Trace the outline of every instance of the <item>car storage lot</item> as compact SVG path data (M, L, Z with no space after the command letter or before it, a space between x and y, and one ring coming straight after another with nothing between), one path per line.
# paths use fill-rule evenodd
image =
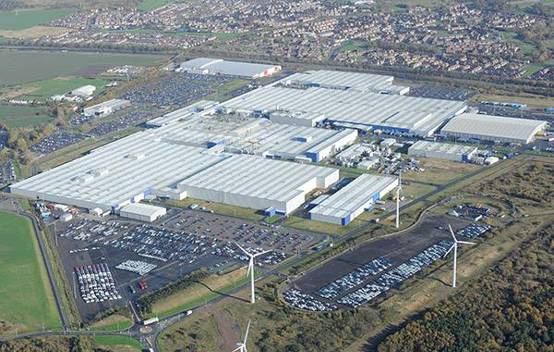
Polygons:
M247 259L239 250L234 242L238 242L251 251L274 250L258 258L258 265L275 265L297 251L305 249L312 245L319 238L304 232L280 228L274 228L205 212L188 210L170 209L167 215L153 224L149 224L116 218L96 219L86 215L78 215L71 221L66 223L58 221L50 225L55 228L57 248L61 256L65 272L72 289L80 314L85 321L89 321L104 309L122 306L144 294L160 288L195 270L206 268L215 271L223 270L238 265L245 265ZM93 270L91 280L85 282L77 276L80 268L92 265L97 268L106 263L118 292L114 294L106 293L107 289L102 283L105 274L99 276ZM86 283L86 297L98 297L86 303L83 298L83 287ZM113 299L120 294L121 298Z
M455 231L467 225L470 221L444 215L433 215L425 218L415 227L406 232L375 240L358 248L348 252L332 260L301 277L292 284L289 290L284 293L284 297L287 302L299 308L311 310L325 310L343 307L355 307L370 302L374 299L436 261L440 260L451 244L451 237L447 229L447 224L451 224ZM322 307L326 309L317 309Z

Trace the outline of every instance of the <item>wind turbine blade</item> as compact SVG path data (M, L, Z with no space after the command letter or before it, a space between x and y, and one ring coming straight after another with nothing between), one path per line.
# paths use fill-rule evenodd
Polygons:
M248 252L241 246L237 243L235 241L236 246L238 246L242 252L244 252L247 256L251 257L251 254Z
M453 244L444 255L443 258L446 258L449 253L451 252L455 245L456 244Z
M476 243L464 241L457 241L458 243L471 245L475 245Z
M248 336L250 326L251 322L249 319L247 326L247 327L244 338L243 344L246 346L246 344Z
M241 351L242 349L242 344L238 343L239 344L236 344L240 346L238 347L231 352Z
M257 257L270 252L273 250L266 250L264 251L263 251L254 255L253 256L253 257Z
M455 243L458 242L456 238L453 230L450 224L448 226L453 239Z

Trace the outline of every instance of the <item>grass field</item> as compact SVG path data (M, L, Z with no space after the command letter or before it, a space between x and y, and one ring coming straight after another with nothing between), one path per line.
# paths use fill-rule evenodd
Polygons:
M61 76L92 76L101 72L110 67L117 65L140 65L138 66L150 65L164 60L164 56L150 55L118 54L104 53L72 52L22 51L2 49L0 53L0 87L10 86L37 81L50 79Z
M38 330L44 328L60 328L60 323L55 306L54 299L47 282L47 275L40 258L39 251L30 221L25 218L11 214L0 212L0 282L0 319L19 326L25 330Z
M110 351L117 352L121 352L142 351L142 345L138 341L131 337L123 336L94 336L94 342L101 347L108 349Z
M97 87L95 94L99 93L107 83L105 79L95 78L73 77L59 77L51 79L33 82L25 85L23 89L27 92L24 96L28 99L46 100L52 96L58 94L62 94L85 85L93 85Z
M255 221L259 221L264 219L264 215L263 215L254 209L240 207L221 203L217 203L211 202L190 198L186 198L182 200L168 200L167 203L173 206L182 207L188 207L193 204L196 204L207 208L214 211L217 214L231 216L250 220Z
M94 330L111 331L116 331L127 328L132 327L133 323L131 319L125 316L118 314L114 314L92 324L91 326Z
M170 1L166 0L142 0L137 7L140 11L150 11L160 7L168 3Z
M0 122L4 123L9 128L21 128L38 126L49 122L53 119L48 115L47 111L44 107L16 106L0 105Z
M55 19L69 15L73 11L64 9L55 9L51 10L43 9L31 10L24 9L26 10L0 11L0 29L13 30L20 30L42 24L44 24Z
M157 303L152 306L152 316L166 317L181 311L194 308L221 295L229 292L235 288L247 282L246 272L245 268L241 268L226 274L220 275L212 275L203 280L201 284L199 283L192 285L186 289L170 296Z

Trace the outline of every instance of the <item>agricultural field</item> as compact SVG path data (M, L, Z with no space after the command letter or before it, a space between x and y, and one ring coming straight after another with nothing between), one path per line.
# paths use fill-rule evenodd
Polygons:
M102 72L108 68L118 65L125 65L148 66L165 60L163 56L151 55L114 54L106 53L70 52L27 51L2 49L0 52L0 65L3 69L0 72L0 87L19 85L26 83L51 79L61 76L93 76Z
M40 330L44 328L60 328L60 323L55 306L54 299L47 280L46 272L41 259L31 223L27 218L7 213L0 213L0 263L0 280L2 284L0 288L0 322L6 324L3 332L12 332L16 329L20 332L24 330Z
M34 99L42 101L47 101L52 95L62 94L85 85L94 85L96 88L95 95L101 92L108 81L98 78L89 78L71 76L67 77L57 77L53 79L38 81L23 85L21 88L24 93L24 99Z
M22 106L0 105L0 122L4 124L9 128L30 128L46 124L52 121L53 119L48 113L47 109L44 107L36 106Z
M64 9L20 9L22 10L0 11L0 30L20 30L47 23L55 19L66 16L72 13L72 10Z
M160 7L168 3L170 1L166 0L141 0L138 6L136 7L141 11L150 11Z

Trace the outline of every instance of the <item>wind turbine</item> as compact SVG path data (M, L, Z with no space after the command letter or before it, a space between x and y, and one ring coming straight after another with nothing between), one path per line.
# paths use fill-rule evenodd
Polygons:
M456 238L451 226L449 224L448 226L451 234L454 241L454 243L446 253L445 252L444 258L454 249L453 273L452 286L454 289L456 286L456 282L457 262L457 254L458 244L476 245L472 242L462 241L458 241Z
M255 304L255 288L254 284L255 280L254 265L254 259L259 256L264 254L270 252L270 250L267 250L259 253L253 254L252 254L247 251L237 243L235 244L249 257L249 261L247 273L247 277L249 274L251 277L251 298L250 302Z
M402 189L401 182L401 170L399 173L398 182L398 186L396 192L396 227L398 230L400 223L400 194Z
M246 331L244 337L243 341L238 343L237 344L238 347L234 350L231 352L247 352L247 349L246 344L249 331L249 329L251 321L249 319Z

